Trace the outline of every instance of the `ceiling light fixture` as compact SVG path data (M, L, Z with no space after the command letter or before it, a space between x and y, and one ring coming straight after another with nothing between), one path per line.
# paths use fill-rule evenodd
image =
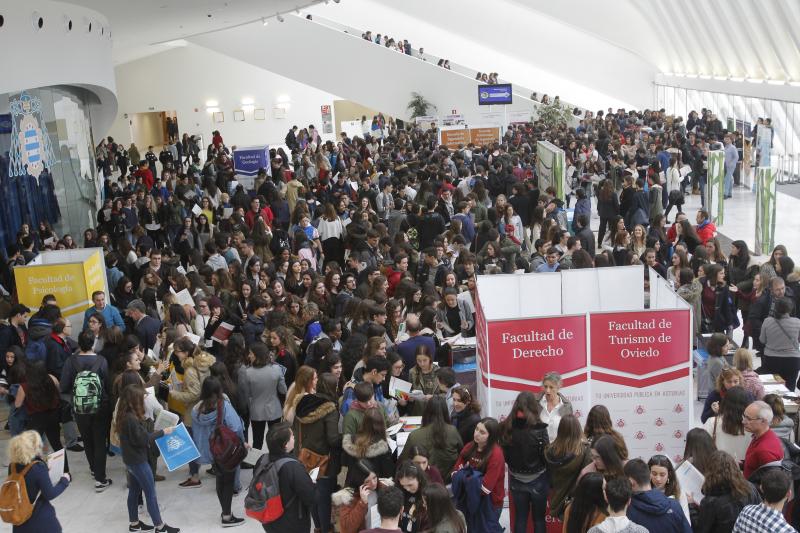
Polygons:
M746 79L743 77L729 77L728 80L734 82L742 82Z
M795 87L800 87L800 81L788 81L789 85Z
M766 79L767 83L771 85L785 85L786 83L786 81L784 80L772 79Z
M759 78L747 78L746 81L750 83L759 84L764 82L766 80Z
M285 20L283 16L279 13L276 16L277 20L281 23L283 23Z
M700 79L709 80L713 77L712 76L707 74L703 74L699 75L699 77Z
M264 17L262 17L261 20L263 26L267 26L268 24L268 20Z
M725 76L718 75L714 75L713 78L714 80L721 81L726 81L728 78Z

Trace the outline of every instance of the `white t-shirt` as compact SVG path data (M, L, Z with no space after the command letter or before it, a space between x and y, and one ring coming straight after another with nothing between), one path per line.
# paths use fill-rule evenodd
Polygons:
M714 426L716 421L716 432L715 443L718 450L728 452L737 462L744 461L745 457L746 451L751 441L751 436L746 433L742 435L731 435L723 431L722 426L722 418L717 422L717 417L711 417L704 423L703 427L710 435L714 436Z

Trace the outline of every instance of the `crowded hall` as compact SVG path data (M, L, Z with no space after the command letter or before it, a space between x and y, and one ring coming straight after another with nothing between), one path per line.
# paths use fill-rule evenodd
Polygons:
M800 264L800 114L800 8L790 2L552 1L293 0L210 2L0 0L0 56L8 68L0 83L0 520L12 533L153 532L205 533L233 527L271 533L787 533L800 531L800 396Z

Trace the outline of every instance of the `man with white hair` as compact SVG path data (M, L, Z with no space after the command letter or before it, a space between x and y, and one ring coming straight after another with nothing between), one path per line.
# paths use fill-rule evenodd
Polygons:
M779 437L769 428L774 416L771 407L763 401L754 401L748 405L743 414L743 424L746 431L753 434L752 440L746 451L744 465L744 476L748 479L757 469L766 464L782 460L784 456L782 443Z

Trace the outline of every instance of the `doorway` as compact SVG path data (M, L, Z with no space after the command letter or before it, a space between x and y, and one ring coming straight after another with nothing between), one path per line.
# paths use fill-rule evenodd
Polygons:
M177 116L175 111L158 111L154 112L135 113L131 115L130 120L131 139L144 154L148 147L152 145L157 153L162 147L167 144L171 136L175 140L177 129Z

